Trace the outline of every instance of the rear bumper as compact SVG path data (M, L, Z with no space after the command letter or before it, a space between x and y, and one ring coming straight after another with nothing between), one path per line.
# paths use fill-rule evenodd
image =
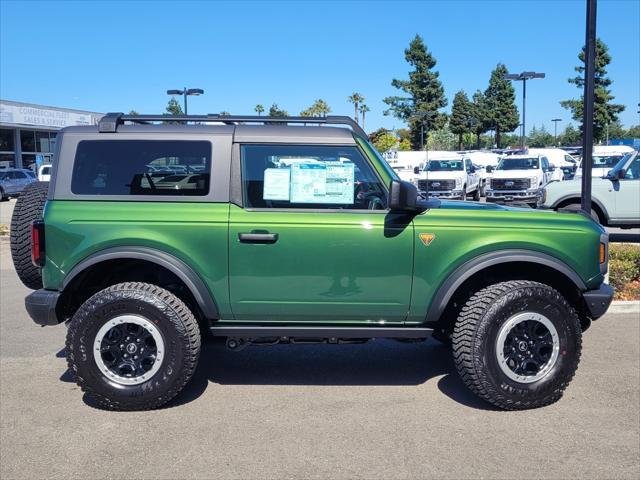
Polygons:
M587 311L591 319L595 320L605 314L611 303L614 295L614 290L610 285L603 283L597 290L588 290L583 292L583 296Z
M56 311L58 301L61 294L57 291L42 289L33 292L25 298L25 306L28 313L35 323L42 326L51 325L56 325L60 323Z

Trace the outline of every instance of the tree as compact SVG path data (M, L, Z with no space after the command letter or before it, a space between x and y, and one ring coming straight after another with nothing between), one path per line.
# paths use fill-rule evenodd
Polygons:
M539 130L534 125L529 133L528 137L528 146L536 148L543 148L554 144L554 136L546 130L545 126L543 124Z
M307 117L316 116L325 116L332 111L327 103L323 99L318 99L307 109L300 112L300 116L309 116Z
M420 36L416 35L405 52L405 60L414 68L409 73L409 80L392 79L392 86L404 92L406 96L393 96L385 98L384 102L390 107L383 113L390 114L408 123L410 129L412 146L417 150L421 145L421 126L423 122L427 131L438 129L442 127L446 120L446 115L438 111L447 106L447 102L442 85L439 79L439 73L433 70L437 62L428 50ZM430 116L422 116L420 112L430 112Z
M131 115L139 115L139 112L133 109L131 110L130 110L128 114Z
M411 151L411 144L410 140L405 138L400 141L398 148L399 151Z
M353 103L354 105L354 118L357 124L358 122L359 124L358 116L359 108L359 104L364 102L365 100L364 96L357 92L355 92L347 98L348 102Z
M453 150L455 147L456 140L454 135L446 124L442 128L435 130L430 131L426 141L428 149L433 150Z
M471 132L471 120L473 116L473 105L469 100L467 94L461 89L455 96L452 105L449 127L452 133L458 135L458 149L462 151L463 145L463 134Z
M280 109L276 103L273 103L270 108L269 111L269 116L278 117L285 117L289 116L288 112L284 109Z
M472 132L476 134L476 148L480 148L481 138L480 140L481 135L487 132L490 127L490 122L487 110L486 101L483 93L479 90L478 90L473 94L470 124Z
M495 130L495 143L499 149L501 145L501 134L504 132L512 132L519 126L519 114L515 102L515 90L511 82L503 77L509 72L504 64L499 63L493 71L492 71L488 86L484 94L486 104L487 120L490 124L490 128Z
M569 123L562 134L559 135L558 141L559 145L568 146L579 146L581 143L581 132L577 129L570 123Z
M166 112L171 115L183 115L184 113L179 102L174 98L172 97L169 101L167 106L166 108Z
M387 130L386 132L376 138L376 140L373 144L378 151L382 153L386 152L390 150L398 145L398 141L397 137Z
M637 125L630 127L625 136L628 138L640 138L640 125Z
M218 115L223 116L229 116L231 112L224 110L218 113L220 114Z
M370 111L369 107L365 104L361 104L359 108L359 112L361 113L362 117L362 127L364 131L365 125L365 114Z
M259 104L258 104L254 107L254 111L260 116L264 111L265 110L263 105Z
M601 141L604 137L606 133L606 126L611 124L618 120L618 114L625 109L624 105L611 103L615 97L611 93L610 87L613 82L607 76L607 72L606 67L611 61L607 45L598 38L596 42L595 77L594 104L594 122L593 131L594 141ZM580 122L580 131L583 131L582 118L583 120L583 101L584 97L582 94L580 99L565 100L560 102L561 106L571 111L573 119ZM578 56L583 65L576 66L574 70L581 75L568 79L568 82L575 85L580 89L584 89L585 53L584 46Z
M376 142L378 138L385 134L390 132L390 131L382 127L367 135L369 140L372 144Z

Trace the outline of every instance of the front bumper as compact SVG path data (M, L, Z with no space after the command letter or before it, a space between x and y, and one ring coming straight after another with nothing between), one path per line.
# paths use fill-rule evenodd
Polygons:
M589 317L594 320L599 318L605 314L611 303L614 295L614 289L609 285L603 282L597 290L587 290L582 294Z
M426 194L430 197L436 198L451 199L458 199L465 200L462 190L458 190L438 191L430 190L427 192L421 192Z
M35 323L42 326L51 325L56 325L60 323L56 310L59 298L61 294L60 292L52 290L41 289L33 292L25 298L25 306L28 313Z
M542 198L542 189L528 190L515 190L511 191L503 190L490 190L486 190L486 201L494 203L509 203L513 202L520 203L538 203Z

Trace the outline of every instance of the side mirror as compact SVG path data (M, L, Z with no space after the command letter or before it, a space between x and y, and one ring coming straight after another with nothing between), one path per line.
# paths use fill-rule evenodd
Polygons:
M617 171L616 178L617 180L621 180L625 178L626 174L626 171L621 169Z
M556 168L554 164L549 164L549 171L555 171Z
M420 169L417 165L415 168L414 166L413 173L417 175L420 173Z
M469 169L469 173L474 173L476 172L476 168L472 165Z
M490 165L487 165L485 169L486 173L492 173L494 169L494 167Z
M416 205L418 194L416 186L409 182L404 181L392 180L390 185L389 198L389 208L393 211L412 211L417 209Z

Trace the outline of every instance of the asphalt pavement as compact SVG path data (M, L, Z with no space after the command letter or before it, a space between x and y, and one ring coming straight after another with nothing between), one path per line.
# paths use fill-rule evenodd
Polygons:
M156 411L118 413L99 410L85 398L67 371L64 349L65 326L38 328L24 311L23 298L29 291L20 284L11 264L8 241L0 241L0 479L75 478L136 478L152 479L213 478L225 479L348 478L410 479L431 478L640 478L640 336L638 308L627 314L606 314L585 334L582 360L576 376L560 403L541 409L519 412L497 411L468 392L457 376L448 349L431 340L417 345L378 341L362 345L303 345L247 348L239 352L228 352L222 343L206 343L196 375L183 392L165 408Z

